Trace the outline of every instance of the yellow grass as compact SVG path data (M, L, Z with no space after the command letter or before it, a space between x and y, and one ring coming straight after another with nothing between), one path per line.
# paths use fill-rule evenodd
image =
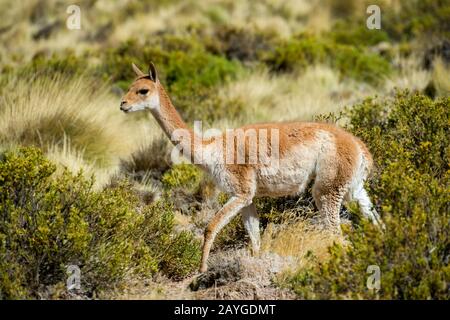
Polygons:
M437 96L450 96L450 66L445 64L440 56L434 60L433 65L432 80L434 85L436 89Z
M62 145L54 145L50 146L46 153L47 158L57 164L57 174L64 169L68 169L70 172L75 173L82 172L84 177L88 179L92 177L94 178L94 188L100 189L108 183L109 183L112 176L118 172L118 166L114 165L107 167L99 167L92 163L86 160L82 152L75 149L70 146L70 140L65 136Z
M266 229L262 237L262 251L272 252L284 257L294 257L299 263L298 267L303 266L307 263L306 256L312 253L320 262L325 260L329 257L328 249L334 242L339 243L344 243L342 238L313 225L307 220L299 220L295 222L286 223L282 225L276 225L270 224Z
M314 261L324 262L330 258L329 247L335 243L345 245L345 239L341 236L332 233L320 228L316 225L312 225L310 221L306 220L299 220L296 222L286 223L280 226L269 225L266 229L262 237L262 250L266 252L271 252L283 257L293 258L296 264L287 266L276 275L276 280L282 283L299 270L313 266L313 260L309 259L314 256Z
M426 87L430 80L431 76L430 72L426 70L421 67L421 60L419 56L412 55L411 57L405 58L396 57L394 62L398 67L398 72L386 80L384 88L385 92L391 92L396 89L422 90Z
M305 121L312 120L316 115L340 111L344 107L376 92L371 87L357 84L351 81L341 81L336 72L325 66L317 65L309 68L300 74L271 76L266 70L252 73L242 79L232 83L221 89L219 93L223 100L228 102L240 101L249 115L248 117L242 120L240 124L247 122L282 121L300 120Z

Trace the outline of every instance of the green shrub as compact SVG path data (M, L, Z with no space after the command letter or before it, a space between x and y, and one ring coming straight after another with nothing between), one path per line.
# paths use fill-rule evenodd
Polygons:
M170 170L166 171L162 177L162 182L165 187L169 189L178 188L182 187L189 190L197 190L203 177L202 171L195 166L191 164L186 164L182 164L174 165Z
M146 231L143 239L148 245L151 251L157 259L160 270L172 278L179 279L191 273L198 268L200 261L200 242L196 240L192 233L185 231L178 233L173 233L174 223L174 215L172 206L168 200L163 198L152 205L148 207L148 213L142 226L143 230L151 229L152 233Z
M111 79L112 83L124 90L127 90L132 81L136 76L131 67L131 64L134 63L142 67L143 72L147 72L148 62L153 61L157 67L161 79L164 80L164 69L161 68L161 65L165 65L166 58L166 54L159 46L141 45L134 39L130 39L117 47L107 49L105 53L101 54L104 56L104 62L99 68L98 72L102 75L104 79Z
M302 35L298 37L283 41L277 45L273 53L271 53L264 58L265 63L274 71L284 72L288 72L300 69L301 70L312 64L325 61L327 54L327 46L323 42L318 40L316 37L307 35Z
M352 23L339 20L334 26L332 31L329 32L326 36L331 38L335 42L341 44L352 45L358 47L362 47L373 46L381 42L389 41L389 37L385 30L381 29L368 29L364 22Z
M198 261L199 245L190 233L178 234L173 233L173 213L168 205L160 202L144 207L139 207L139 202L128 184L123 183L116 187L98 191L92 189L93 180L85 180L81 174L73 175L66 171L58 176L53 175L57 167L44 158L40 150L33 148L21 148L16 151L10 151L3 154L0 163L0 209L2 216L0 223L0 296L4 298L20 298L35 297L42 294L46 287L64 283L67 277L66 272L67 265L77 265L81 270L81 278L82 290L88 294L94 294L111 287L123 280L126 275L132 273L148 277L159 269L166 270L170 276L181 277L192 271ZM171 261L174 255L180 256L174 268Z
M357 10L361 7L358 4L362 2L361 0L328 0L327 3L330 7L332 15L339 18L353 18L357 17L360 10Z
M354 1L331 0L332 4L333 15L339 17L338 24L334 26L332 31L342 29L339 33L346 39L353 42L351 38L353 36L355 41L354 45L358 45L355 40L365 33L375 35L385 34L393 41L408 41L419 38L427 42L434 39L449 39L450 21L450 7L447 0L419 0L401 1L395 2L383 0L358 1L359 5ZM364 9L371 5L378 5L381 10L381 30L364 30L367 17L368 17ZM359 45L366 42L371 36L368 38L360 38Z
M343 77L349 77L357 80L375 84L380 83L383 78L391 73L391 66L387 60L382 57L375 54L366 52L365 48L356 47L352 45L343 44L306 35L301 35L296 38L282 42L277 46L273 52L267 55L263 59L268 66L273 70L279 72L288 72L298 70L302 70L311 65L319 63L325 63L338 70Z
M163 272L174 279L180 279L190 274L197 269L200 263L201 256L200 245L200 241L193 237L192 233L186 231L182 231L171 239L171 240L164 244L165 248L164 253L160 259L160 267Z
M232 75L236 73L238 66L236 63L227 60L223 58L200 51L189 52L175 51L170 54L167 67L165 68L167 85L176 92L185 89L191 89L193 85L200 87L211 87L222 82Z
M383 18L383 26L392 38L399 40L410 40L416 38L422 38L427 41L434 38L443 39L448 39L450 35L450 7L447 0L414 0L410 1L402 1L399 10L387 10Z
M41 54L36 55L30 62L23 67L19 72L23 74L36 73L42 73L50 75L56 73L62 73L67 74L74 75L82 73L86 71L86 61L81 57L77 57L74 53L70 51L65 52L60 54L54 54L50 57L46 57L45 55Z
M204 188L211 189L208 185L208 179L199 168L191 164L184 163L175 165L163 174L161 180L164 191L165 194L175 210L181 213L189 215L195 214L201 207L201 203L206 195L203 191L209 192L208 190L204 190Z
M379 101L370 99L348 111L351 130L365 141L374 156L377 170L370 184L369 192L386 225L386 231L382 232L364 220L353 231L345 230L350 244L345 247L335 245L329 249L331 256L328 261L317 263L310 268L299 270L285 285L291 286L301 298L330 298L339 299L354 298L377 299L449 299L450 220L450 170L449 166L450 150L450 98L444 98L434 101L425 96L418 94L401 93L392 101ZM366 285L368 275L366 271L369 265L378 265L381 271L381 289L377 291L369 290Z
M91 77L99 76L94 68L88 64L88 56L86 53L79 55L75 54L72 50L67 49L61 52L49 54L47 51L43 52L39 52L33 56L30 60L17 66L8 65L2 65L2 73L0 79L0 81L9 81L8 76L15 76L21 78L33 79L33 80L43 76L52 77L63 74L71 78L82 75L87 75ZM92 85L96 85L94 81ZM0 87L0 94L2 91Z
M147 1L131 2L127 2L124 6L123 11L124 9L123 16L124 18L128 18L128 17L137 15L143 12L148 12L159 9L163 7L179 3L181 1L179 0L145 0Z
M391 73L391 66L386 59L376 54L370 53L366 53L354 46L340 45L336 44L335 48L329 49L333 52L329 58L331 66L338 70L343 77L353 78L353 79L373 84L377 84L384 83L384 79Z

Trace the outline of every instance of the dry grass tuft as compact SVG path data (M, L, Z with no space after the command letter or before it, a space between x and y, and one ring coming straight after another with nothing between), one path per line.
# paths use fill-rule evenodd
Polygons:
M339 112L343 107L361 99L375 92L371 87L359 85L351 81L341 81L337 73L329 68L321 65L309 67L301 74L271 76L266 70L254 72L243 78L224 87L220 93L223 100L234 104L236 100L243 105L249 116L243 119L240 124L247 122L280 121L300 120L305 121L311 120L317 115L332 112Z
M85 158L98 165L109 165L117 160L119 156L130 153L136 144L138 136L135 127L127 123L124 115L120 113L117 107L118 99L109 94L106 87L101 87L82 76L69 79L62 75L55 75L50 77L44 76L33 79L16 78L10 80L2 90L3 94L0 101L0 144L5 145L36 145L46 150L50 148L63 147L68 140L71 146L83 154Z
M450 96L450 66L444 63L443 59L439 57L434 60L433 66L432 81L434 86L436 90L436 96L441 97Z
M292 223L287 223L280 226L269 225L266 229L262 237L262 250L265 252L272 252L282 257L289 257L295 261L295 263L287 266L274 276L274 281L282 283L297 271L311 266L313 261L326 262L329 258L329 247L335 243L345 244L345 239L341 236L331 233L316 225L312 224L307 220L299 220Z
M96 189L100 189L110 182L111 177L116 174L118 170L118 166L103 167L103 168L98 167L94 164L86 160L83 152L77 150L71 147L69 139L65 135L64 137L62 145L51 145L46 152L46 157L58 165L57 174L61 172L64 168L74 173L82 172L84 176L88 179L92 177L94 178L94 186Z
M284 257L294 257L299 263L299 267L305 263L303 260L306 256L312 254L320 261L325 261L328 257L328 248L335 242L342 242L342 238L324 230L316 225L311 224L308 220L297 220L299 221L284 224L280 226L271 224L266 228L262 238L262 251L273 252Z
M421 65L421 59L417 56L413 55L407 58L396 57L394 63L398 67L398 72L391 77L386 80L384 90L388 92L392 92L396 89L405 89L421 91L426 87L429 82L431 77L430 72L424 69Z

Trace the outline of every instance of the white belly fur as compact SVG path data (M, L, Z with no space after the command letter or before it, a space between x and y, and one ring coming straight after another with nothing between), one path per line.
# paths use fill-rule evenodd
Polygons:
M323 131L319 131L316 136L320 143L299 144L281 159L278 166L270 167L260 167L257 172L257 187L256 196L278 196L295 195L304 192L308 184L314 177L316 173L317 165L321 157L330 155L330 150L334 148L334 138L327 132Z

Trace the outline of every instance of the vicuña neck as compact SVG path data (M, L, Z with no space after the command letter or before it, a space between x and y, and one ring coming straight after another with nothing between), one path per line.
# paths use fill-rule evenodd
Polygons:
M152 109L152 113L155 118L165 133L174 145L179 145L182 149L184 153L189 152L192 154L191 161L200 156L198 153L202 151L194 147L194 144L202 141L201 137L195 134L193 129L189 128L173 105L164 87L158 82L158 87L160 103L160 108L156 109Z

